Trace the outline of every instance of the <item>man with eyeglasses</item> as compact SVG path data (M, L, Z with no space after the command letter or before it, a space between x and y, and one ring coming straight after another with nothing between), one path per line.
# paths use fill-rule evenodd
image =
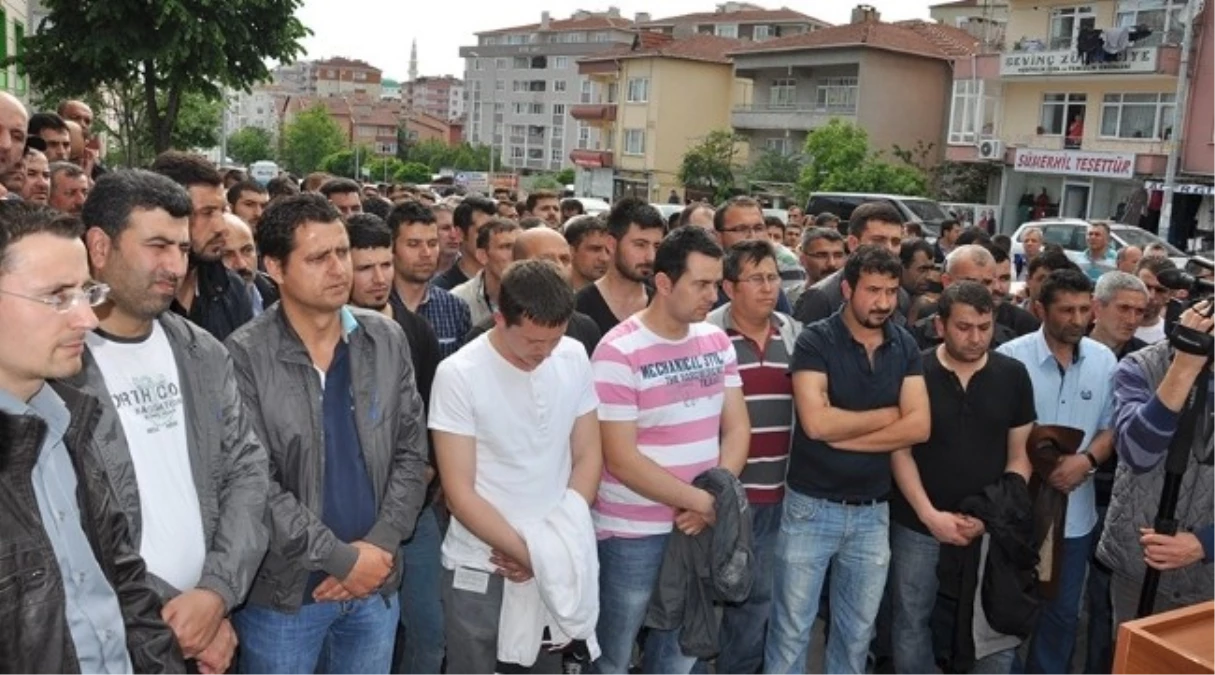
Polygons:
M751 508L755 576L750 595L744 603L724 606L720 637L721 650L716 662L718 673L757 673L762 661L766 628L771 605L773 559L780 525L784 482L794 419L792 384L787 372L800 326L786 314L774 311L781 281L773 245L761 240L749 240L737 243L725 253L722 286L731 301L710 313L706 320L724 330L732 341L738 360L743 394L752 428L747 462L739 476Z
M5 579L4 608L13 610L0 623L0 665L11 672L183 672L182 657L171 629L161 620L159 600L148 585L144 563L130 544L126 520L104 478L103 467L94 447L97 400L57 381L80 371L87 334L99 324L91 308L105 300L108 287L91 283L80 222L48 208L0 200L0 341L0 579Z
M112 287L107 302L97 310L101 326L87 335L83 371L71 383L102 400L97 437L98 449L108 468L108 478L126 513L132 538L149 569L148 582L164 603L163 616L173 630L185 656L206 672L226 672L238 641L228 615L243 602L263 558L270 533L263 521L269 484L268 459L243 407L229 354L212 335L169 309L187 272L192 204L188 191L165 176L142 170L119 170L102 175L84 204L85 240L94 277Z
M1168 270L1176 269L1176 265L1169 259L1146 254L1137 266L1135 274L1145 285L1148 291L1148 302L1142 323L1135 333L1135 337L1149 344L1153 344L1165 339L1165 312L1172 292L1158 282L1158 275Z
M724 249L728 249L738 242L749 240L768 240L768 227L759 202L749 196L738 196L726 201L715 211L713 220L715 233L719 244ZM778 290L776 310L790 315L792 308L783 290ZM714 308L718 308L730 301L724 290L719 287L718 298Z

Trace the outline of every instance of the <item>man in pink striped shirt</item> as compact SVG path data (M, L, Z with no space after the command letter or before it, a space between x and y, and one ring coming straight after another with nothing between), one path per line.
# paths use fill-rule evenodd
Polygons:
M703 321L717 299L717 286L722 278L722 250L706 230L688 227L672 231L658 247L654 264L655 295L650 306L624 321L603 338L592 359L597 394L605 468L593 514L599 541L601 602L597 634L602 654L595 667L599 673L628 673L630 656L659 573L668 536L674 527L692 535L714 522L714 500L709 493L690 484L702 472L719 465L737 475L746 463L751 431L736 356L731 340L722 330ZM678 631L651 630L644 646L643 672L688 674L696 660L679 650Z

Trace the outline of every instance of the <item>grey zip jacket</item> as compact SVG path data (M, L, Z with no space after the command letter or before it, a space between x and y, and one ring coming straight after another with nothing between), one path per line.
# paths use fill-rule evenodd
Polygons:
M232 361L222 344L207 332L172 312L164 312L157 320L165 332L176 362L185 415L187 444L192 476L200 503L206 555L198 587L216 592L223 600L228 613L244 600L267 548L269 533L263 521L269 480L268 458L245 412L235 383ZM142 530L139 488L124 429L101 371L92 354L86 348L83 371L66 382L101 400L101 411L94 441L122 510L128 521L133 544L138 551ZM164 601L187 589L177 589L149 572L147 578Z
M321 379L308 352L277 303L234 333L226 342L235 366L237 384L256 432L269 453L271 470L266 517L270 530L270 547L249 596L250 603L292 613L301 606L310 572L320 570L343 580L357 562L357 548L339 540L321 520L324 477L324 441ZM346 307L340 310L344 335L350 350L355 421L377 508L377 521L363 540L395 555L395 568L380 590L385 595L395 592L400 580L399 544L411 535L426 494L425 475L428 454L424 409L416 385L406 336L396 323L376 312Z

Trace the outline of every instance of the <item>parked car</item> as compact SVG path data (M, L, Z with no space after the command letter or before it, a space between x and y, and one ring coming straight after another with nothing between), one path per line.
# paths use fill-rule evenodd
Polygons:
M604 200L598 198L588 197L575 197L583 206L584 212L589 215L597 215L608 212L611 208L611 204Z
M1189 260L1189 256L1158 236L1136 226L1105 221L1070 218L1051 218L1023 223L1012 235L1012 253L1014 257L1024 255L1023 242L1025 231L1031 228L1037 228L1042 232L1044 244L1056 244L1062 247L1068 257L1083 265L1087 248L1086 233L1092 223L1105 222L1110 228L1110 244L1114 251L1118 251L1127 246L1136 246L1142 250L1152 244L1159 244L1165 247L1171 260L1182 269Z
M885 194L820 192L811 194L805 209L806 216L815 216L826 211L836 215L844 222L848 221L856 207L866 202L886 201L896 208L905 222L913 221L921 224L925 239L933 242L939 235L941 222L952 218L936 201L926 198Z
M650 203L662 216L665 220L669 220L672 214L681 212L684 208L684 205L680 204L662 203Z

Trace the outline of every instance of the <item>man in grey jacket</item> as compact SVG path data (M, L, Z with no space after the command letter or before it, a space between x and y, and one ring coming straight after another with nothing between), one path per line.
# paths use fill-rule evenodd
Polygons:
M263 522L268 482L267 457L243 409L227 352L212 335L168 310L186 270L191 202L186 190L168 178L144 170L109 172L97 182L82 210L92 277L110 287L108 301L96 309L101 325L87 336L84 367L73 383L102 401L96 441L111 484L130 525L133 540L147 564L150 582L165 603L163 613L188 659L196 659L203 672L226 672L236 645L236 635L226 616L244 600L266 549L268 531Z
M266 515L272 532L269 549L246 606L233 619L241 642L240 672L388 673L400 607L396 595L400 568L394 554L411 533L424 501L427 448L424 415L405 335L391 320L376 312L345 307L353 283L349 237L336 209L318 195L305 194L279 199L264 212L256 236L267 272L280 287L281 301L228 338L227 344L236 367L237 383L258 434L267 448L272 468Z

